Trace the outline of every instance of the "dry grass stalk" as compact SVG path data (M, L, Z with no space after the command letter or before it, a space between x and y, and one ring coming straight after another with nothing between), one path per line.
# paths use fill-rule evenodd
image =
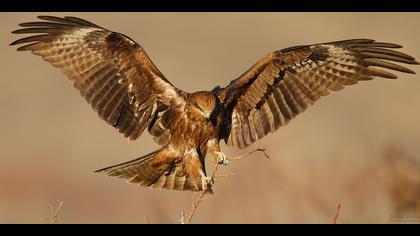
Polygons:
M410 218L416 219L412 221L419 222L420 220L420 163L408 155L400 144L396 143L386 145L383 152L384 160L382 174L384 182L384 185L388 195L390 203L393 209L389 221L398 222L410 222Z
M337 220L340 214L341 206L341 204L338 204L334 218L332 220L332 224L337 224Z
M49 203L49 206L48 204L50 211L50 218L47 219L50 224L57 224L58 219L58 215L59 213L62 209L63 205L63 201L61 201L59 205L55 211L51 203Z
M197 197L194 198L192 202L192 207L186 219L185 218L184 212L182 212L182 215L180 221L181 224L189 224L191 221L200 203L205 199L204 197L207 192L206 191L202 191L197 194ZM264 148L256 148L256 149L240 156L236 157L228 158L230 160L238 160L251 155L256 152L263 152L266 158L270 158L270 156L266 153L266 149ZM216 173L220 164L219 163L215 163L213 170L210 176L213 178L220 177L229 177L234 175L234 173L220 175L216 175Z
M181 211L181 217L179 221L180 224L185 224L185 218L186 216L184 211Z
M217 174L213 177L216 178L227 177L231 177L235 175L234 173L230 173L226 174Z

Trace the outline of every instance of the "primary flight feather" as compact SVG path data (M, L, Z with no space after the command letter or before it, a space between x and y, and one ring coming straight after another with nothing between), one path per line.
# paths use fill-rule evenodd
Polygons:
M389 70L415 74L413 71L396 63L418 64L412 56L393 50L402 47L396 44L379 42L369 39L355 39L293 47L273 52L264 57L242 75L223 88L217 87L210 91L203 91L188 93L177 88L169 82L153 63L142 47L133 40L123 34L111 31L83 19L71 17L38 16L42 21L22 23L21 28L12 33L19 34L34 33L35 35L17 40L10 45L24 44L17 51L30 51L61 70L72 82L75 87L101 118L131 140L137 139L146 128L162 148L138 159L99 170L109 175L127 179L131 182L150 187L181 190L204 191L211 191L212 179L206 175L204 158L208 155L216 156L220 163L227 164L227 159L218 146L221 139L229 145L244 148L283 126L322 97L363 80L370 80L376 77L394 79L398 77Z

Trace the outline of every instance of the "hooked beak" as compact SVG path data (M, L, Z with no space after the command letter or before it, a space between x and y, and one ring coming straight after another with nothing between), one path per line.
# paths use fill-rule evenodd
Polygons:
M204 112L204 116L208 119L210 118L211 114L211 112Z

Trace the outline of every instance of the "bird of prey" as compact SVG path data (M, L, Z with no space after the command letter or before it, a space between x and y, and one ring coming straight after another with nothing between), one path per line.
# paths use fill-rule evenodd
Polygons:
M74 17L39 16L40 21L19 24L22 28L12 32L16 34L34 33L35 35L16 40L11 45L25 44L16 50L21 51L29 51L60 69L70 79L74 86L104 121L111 125L125 137L134 141L147 129L161 149L136 159L99 170L111 176L127 179L131 183L156 188L198 191L210 191L214 180L206 175L205 160L206 155L213 156L220 164L227 164L228 159L220 149L219 143L222 139L230 146L244 148L286 124L321 98L350 85L377 77L392 79L398 78L390 70L415 74L412 70L394 63L418 64L413 57L393 49L402 47L392 43L377 42L370 39L355 39L291 47L270 53L257 62L248 70L224 88L218 86L210 91L186 92L176 87L159 71L140 44L123 34L111 31L86 20Z

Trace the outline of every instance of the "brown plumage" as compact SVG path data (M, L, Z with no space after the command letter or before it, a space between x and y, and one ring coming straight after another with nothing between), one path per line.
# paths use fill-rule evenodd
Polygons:
M177 88L168 81L153 63L141 46L125 35L110 31L80 18L68 17L38 16L44 21L21 23L22 28L13 32L17 34L35 33L35 35L17 40L10 45L25 44L17 49L21 51L30 51L63 71L70 79L75 87L102 119L114 127L127 138L134 140L138 138L146 128L162 148L146 156L121 164L99 170L113 176L127 179L131 182L146 186L170 189L199 191L206 190L211 191L212 180L206 176L204 161L207 154L217 156L220 162L226 162L226 156L220 151L219 142L223 138L228 145L244 148L284 125L322 97L363 80L368 80L378 77L394 79L398 77L385 69L409 73L415 72L394 63L418 64L413 57L394 50L401 47L395 44L378 42L368 39L356 39L288 48L271 53L259 61L246 72L224 88L217 87L210 91L187 93Z

